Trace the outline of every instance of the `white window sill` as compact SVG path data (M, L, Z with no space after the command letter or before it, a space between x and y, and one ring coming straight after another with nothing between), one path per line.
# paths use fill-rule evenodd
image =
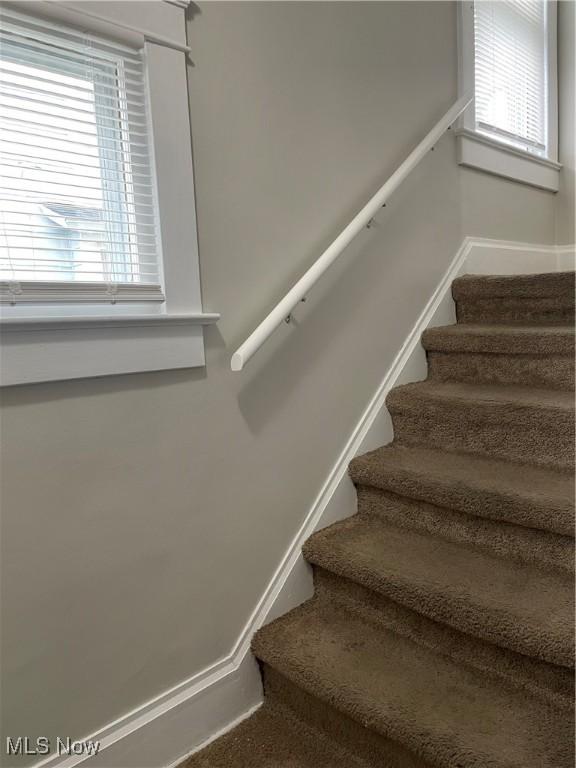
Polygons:
M219 313L182 313L178 314L143 314L109 315L86 315L43 317L0 317L0 328L3 333L14 331L39 331L105 327L175 325L208 325L217 323L220 318Z
M557 192L559 187L559 175L561 168L560 164L551 160L539 157L499 142L489 137L467 129L461 129L457 131L458 143L458 163L525 184L547 190Z
M201 313L148 314L53 316L48 318L28 317L3 317L0 327L0 386L112 375L149 371L196 367L205 365L203 337L203 326L217 322L220 317L217 313Z

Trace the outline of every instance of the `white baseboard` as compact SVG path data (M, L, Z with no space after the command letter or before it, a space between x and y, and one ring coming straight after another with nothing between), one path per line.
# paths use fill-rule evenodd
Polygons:
M393 436L391 420L385 405L386 395L396 385L424 379L427 374L426 355L420 344L421 335L425 328L455 323L455 310L450 288L453 280L461 274L519 274L560 271L574 268L574 246L548 246L466 237L370 401L296 535L230 653L221 660L87 738L100 741L100 752L94 757L51 757L37 764L34 768L72 768L82 762L90 763L90 768L175 768L179 762L250 715L263 700L258 668L250 653L251 638L258 628L309 598L313 590L311 570L301 556L302 545L314 531L356 513L356 493L347 473L348 465L354 456L390 442Z
M241 660L228 656L150 701L86 737L80 741L99 742L99 752L94 756L52 756L36 764L35 768L73 768L81 762L92 768L160 768L180 759L208 741L216 734L224 732L256 709L262 702L262 690L257 663L247 652Z
M476 238L469 238L470 249L466 259L466 271L470 274L492 274L496 275L515 274L532 274L573 270L575 261L575 245L544 245Z

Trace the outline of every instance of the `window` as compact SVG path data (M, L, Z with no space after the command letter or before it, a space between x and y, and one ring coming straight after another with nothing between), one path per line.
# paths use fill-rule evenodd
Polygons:
M476 2L474 11L476 121L478 130L519 148L541 155L546 155L547 143L546 53L547 5L540 0L518 0L514 2Z
M10 384L204 365L203 325L217 321L218 314L203 312L200 292L186 58L185 4L133 0L129 9L104 1L91 3L89 12L55 2L44 4L41 18L29 13L26 2L0 6L0 384Z
M461 48L461 89L475 94L474 106L464 120L464 129L460 131L461 162L544 188L557 189L559 167L556 161L557 128L556 89L556 6L553 0L478 0L461 4L460 44Z
M4 12L0 34L0 271L3 300L10 302L49 300L54 297L59 301L113 300L162 300L154 195L150 163L143 64L138 52L13 12Z

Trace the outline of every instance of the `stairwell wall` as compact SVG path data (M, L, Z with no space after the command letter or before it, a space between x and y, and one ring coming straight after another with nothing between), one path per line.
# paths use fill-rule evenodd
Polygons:
M575 212L576 208L575 185L576 128L575 117L575 106L576 88L575 79L576 3L572 0L561 0L558 4L558 52L559 116L559 159L563 166L560 175L560 188L557 198L556 221L556 243L561 244L572 244L576 242Z
M396 194L388 206L296 313L295 324L281 328L241 375L229 372L229 355L457 97L456 11L451 2L225 2L194 5L188 23L193 62L189 74L204 307L222 313L222 323L206 332L207 368L16 387L2 392L2 708L4 734L82 737L209 666L230 651L363 411L466 233L547 243L554 241L554 201L552 195L457 167L454 140L449 133ZM141 14L136 2L123 4L123 14Z

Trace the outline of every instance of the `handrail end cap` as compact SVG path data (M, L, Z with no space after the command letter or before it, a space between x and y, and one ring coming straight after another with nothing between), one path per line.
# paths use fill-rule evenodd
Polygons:
M231 362L231 370L235 372L241 371L243 367L243 357L237 352L232 355Z

